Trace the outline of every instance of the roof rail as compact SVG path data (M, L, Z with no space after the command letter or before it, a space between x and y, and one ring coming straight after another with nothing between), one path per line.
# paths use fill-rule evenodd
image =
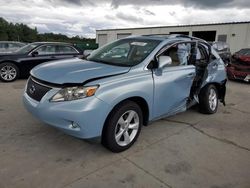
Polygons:
M165 39L170 38L188 38L192 40L197 40L201 41L205 43L208 43L206 40L199 38L187 35L181 34L151 34L147 35L140 35L143 36L154 37L158 37L167 38Z
M193 40L200 40L207 43L207 41L203 39L192 36L190 36L182 34L175 34L176 37L189 38Z

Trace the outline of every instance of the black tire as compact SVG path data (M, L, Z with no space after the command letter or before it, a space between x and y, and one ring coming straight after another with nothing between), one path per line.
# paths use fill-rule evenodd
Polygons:
M102 139L102 144L111 151L116 153L121 152L129 148L134 144L138 137L140 133L143 121L143 117L141 109L135 102L131 101L125 101L115 107L109 115L106 121L103 132ZM123 146L119 145L117 141L116 140L117 128L119 119L125 115L127 114L125 113L130 111L135 112L136 112L138 116L136 116L137 118L136 117L137 121L139 118L139 123L136 135L134 137L128 145ZM124 143L125 141L125 136L124 138Z
M199 108L201 113L208 114L213 114L217 112L218 106L218 93L217 88L213 85L206 85L201 91L199 95ZM214 90L215 94L215 98L212 100L215 102L211 107L209 100L210 100L209 97Z
M19 78L20 72L19 68L14 64L12 63L7 62L5 63L0 64L0 80L2 80L4 82L12 82ZM7 78L5 73L4 75L4 71L6 67L10 67L14 74L11 74L14 76L8 77L7 75Z

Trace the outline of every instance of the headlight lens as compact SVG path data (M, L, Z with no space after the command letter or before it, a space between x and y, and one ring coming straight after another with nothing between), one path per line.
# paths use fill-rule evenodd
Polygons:
M71 87L63 88L57 93L52 97L50 101L53 102L69 101L81 99L88 97L93 96L98 88L98 86L91 86L85 87L81 86L77 86L75 87Z

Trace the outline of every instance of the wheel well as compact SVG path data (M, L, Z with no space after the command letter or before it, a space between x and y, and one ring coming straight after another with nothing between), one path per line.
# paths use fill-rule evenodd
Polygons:
M0 64L9 63L11 63L15 65L20 69L19 65L17 65L19 64L14 61L9 61L11 60L7 61L4 61L0 62Z
M106 123L111 113L116 107L122 103L126 102L127 101L132 101L136 103L141 108L143 116L143 125L147 126L146 125L148 124L149 114L149 108L147 103L145 99L141 97L131 97L121 101L113 107L113 108L109 113L109 114L106 119L103 127L102 134L102 136L105 130L107 125Z
M208 86L209 85L214 85L216 87L218 94L218 98L225 106L225 100L226 88L226 84L227 80L225 80L221 83L220 83L212 82L214 83L209 83L202 88L204 88Z

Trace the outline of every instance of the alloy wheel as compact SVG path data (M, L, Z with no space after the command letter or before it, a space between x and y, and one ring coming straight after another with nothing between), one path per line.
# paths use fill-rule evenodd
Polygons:
M1 78L7 81L10 81L15 79L17 75L17 72L15 68L11 66L7 65L5 66L3 66L0 71L0 74Z
M217 93L216 92L212 87L209 92L209 105L212 111L213 110L214 111L216 109L218 101L217 98Z
M130 111L125 112L119 119L116 125L115 132L115 139L118 145L122 146L126 146L130 144L133 141L137 134L139 129L139 124L140 122L138 113L133 110L128 110Z

